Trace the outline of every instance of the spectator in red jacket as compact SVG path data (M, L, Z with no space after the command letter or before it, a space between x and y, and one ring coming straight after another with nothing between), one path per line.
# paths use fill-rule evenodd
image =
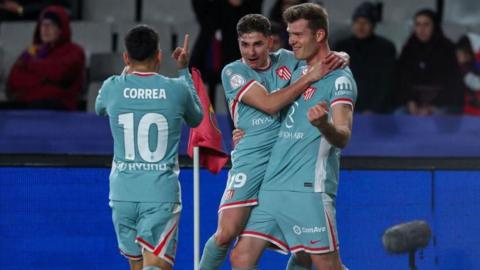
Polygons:
M71 110L76 110L80 93L83 88L85 80L85 54L81 47L71 42L71 34L69 18L65 10L58 6L51 6L42 11L34 33L33 44L22 53L13 66L10 72L7 84L7 91L10 101L20 104L21 107L46 109Z

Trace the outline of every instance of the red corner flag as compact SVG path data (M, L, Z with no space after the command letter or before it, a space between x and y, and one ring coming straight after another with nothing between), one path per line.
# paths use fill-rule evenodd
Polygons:
M187 153L190 158L193 158L193 147L198 145L200 156L200 165L207 168L212 173L218 173L229 160L229 155L224 152L223 145L223 139L222 134L218 126L215 114L202 80L200 73L197 69L192 68L192 78L200 99L202 104L204 117L202 121L198 127L190 129L188 148Z

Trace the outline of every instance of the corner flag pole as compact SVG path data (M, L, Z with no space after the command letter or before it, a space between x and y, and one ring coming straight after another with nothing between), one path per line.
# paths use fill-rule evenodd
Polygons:
M193 196L194 218L194 270L199 270L200 250L200 194L199 171L200 167L199 162L199 147L195 146L193 149Z

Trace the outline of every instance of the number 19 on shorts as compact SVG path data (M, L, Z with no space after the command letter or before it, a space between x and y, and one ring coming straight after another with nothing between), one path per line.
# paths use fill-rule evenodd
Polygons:
M136 131L137 139L137 144L136 145L141 158L147 162L157 162L163 159L166 153L168 138L168 123L166 118L162 114L152 113L147 113L141 117ZM123 127L124 135L125 157L126 160L135 160L135 136L134 113L119 114L118 123ZM152 152L149 140L149 132L152 125L156 125L157 129L157 139L155 148Z
M244 173L236 173L238 174L234 174L230 175L230 177L228 187L229 189L234 188L240 188L244 186L247 180L247 175Z

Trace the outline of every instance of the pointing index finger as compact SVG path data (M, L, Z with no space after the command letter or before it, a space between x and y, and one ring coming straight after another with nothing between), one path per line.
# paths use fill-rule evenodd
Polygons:
M188 51L189 45L189 34L185 34L183 46L183 50L186 51Z

